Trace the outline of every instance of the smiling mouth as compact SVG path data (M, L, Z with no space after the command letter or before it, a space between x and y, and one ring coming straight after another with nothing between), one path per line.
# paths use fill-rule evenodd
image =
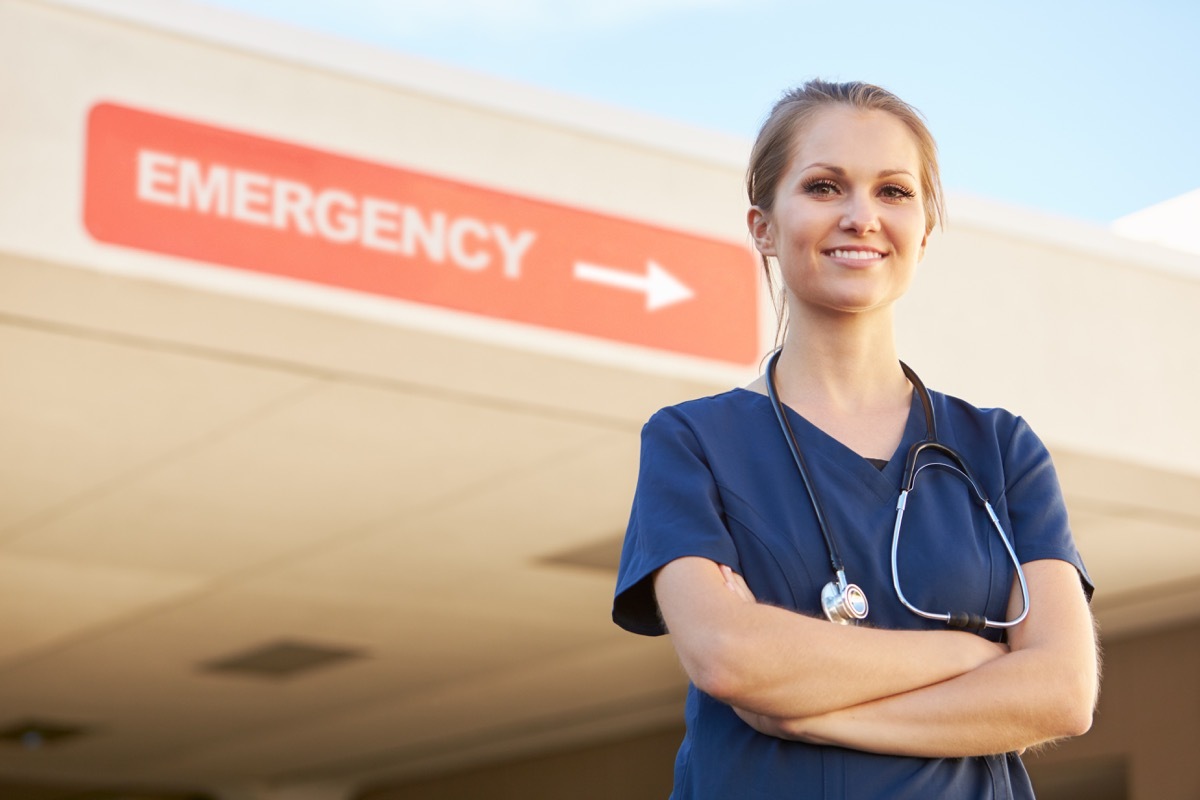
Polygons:
M886 256L884 253L872 250L858 250L834 249L825 251L826 254L834 258L866 261L880 259Z

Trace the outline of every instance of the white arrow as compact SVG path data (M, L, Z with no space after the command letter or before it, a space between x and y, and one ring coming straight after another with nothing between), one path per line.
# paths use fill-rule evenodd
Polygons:
M580 280L629 291L643 292L646 296L646 311L653 311L691 298L695 295L691 289L665 270L653 260L648 260L645 274L630 273L619 269L583 262L574 262L574 277Z

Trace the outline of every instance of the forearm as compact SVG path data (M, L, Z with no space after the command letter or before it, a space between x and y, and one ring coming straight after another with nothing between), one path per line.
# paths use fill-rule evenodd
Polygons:
M846 627L760 604L746 607L742 623L709 657L725 668L724 674L709 677L707 690L729 703L764 713L811 716L935 685L965 673L1002 651L975 646L989 644L971 634L947 631L925 632Z
M950 757L979 755L1017 750L1055 739L1083 734L1090 727L1092 698L1069 677L1049 679L1045 664L1034 654L1019 651L984 665L971 672L929 687L782 725L781 735L819 744L831 744L873 752L926 757Z
M656 584L660 604L686 671L700 689L736 707L779 717L809 717L945 681L1000 655L1003 649L972 634L948 631L902 631L840 626L778 608L731 598L713 563L695 559L688 563L674 562L662 571Z
M781 737L900 755L950 757L1012 751L1054 739L1081 734L1089 728L1098 689L1099 662L1092 620L1072 567L1062 562L1035 562L1027 567L1032 597L1030 618L1012 631L1013 652L945 682L804 719L774 719L740 711L744 719L762 732Z

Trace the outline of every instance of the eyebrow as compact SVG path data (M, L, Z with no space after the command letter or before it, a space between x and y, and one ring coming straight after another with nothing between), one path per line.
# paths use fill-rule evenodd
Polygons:
M822 162L815 162L808 165L803 169L806 171L813 168L820 168L825 169L837 175L842 176L846 176L846 169L835 165ZM907 175L915 179L917 177L905 169L894 168L881 170L876 177L882 178L898 174Z

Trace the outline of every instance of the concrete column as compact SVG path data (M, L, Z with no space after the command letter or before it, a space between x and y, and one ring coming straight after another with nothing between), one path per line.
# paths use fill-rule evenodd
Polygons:
M1117 770L1124 774L1125 786L1108 786L1104 796L1126 800L1196 800L1200 795L1200 683L1200 623L1120 639L1107 645L1099 711L1092 732L1026 758L1036 785L1039 774L1048 778L1047 786L1063 783L1060 778ZM1050 798L1086 796L1064 784L1063 793L1041 792Z
M1135 711L1135 725L1131 731L1129 745L1132 752L1130 783L1130 800L1193 800L1200 797L1200 653L1200 628L1193 627L1190 631L1178 631L1138 639L1142 645L1139 675L1126 701Z

